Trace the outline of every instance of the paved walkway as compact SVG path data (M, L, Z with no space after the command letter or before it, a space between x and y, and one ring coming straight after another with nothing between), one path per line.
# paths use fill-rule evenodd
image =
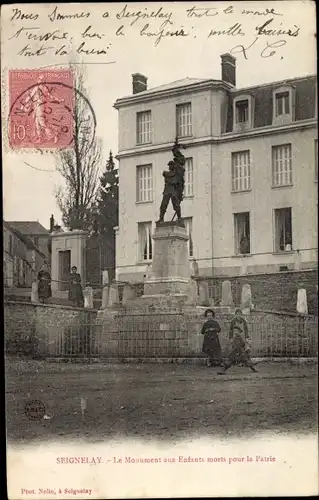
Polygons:
M223 377L217 375L218 369L192 365L154 364L94 364L90 365L9 360L6 365L7 429L9 441L24 443L29 441L50 440L65 438L87 438L97 442L106 437L137 436L180 439L206 435L244 435L268 430L277 433L316 431L317 414L317 364L260 363L256 374L243 367L234 367ZM46 418L38 421L29 420L25 413L25 405L32 400L41 400L45 406ZM81 413L81 397L85 399L87 407L83 417Z

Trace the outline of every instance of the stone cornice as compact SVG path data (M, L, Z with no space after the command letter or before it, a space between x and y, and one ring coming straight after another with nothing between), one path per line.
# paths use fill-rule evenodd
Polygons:
M113 106L116 109L123 107L151 101L158 99L161 99L174 96L185 95L192 93L196 93L204 90L208 90L214 88L220 88L226 91L230 91L232 88L232 86L222 81L209 79L211 80L189 84L182 85L178 87L174 88L159 90L154 89L154 91L146 94L142 93L135 94L131 96L121 98L116 101Z
M217 144L256 137L260 137L309 129L317 127L317 121L314 117L313 119L300 121L280 126L271 126L256 128L241 132L233 132L225 133L219 136L208 136L200 138L184 140L180 140L180 144L186 144L190 147L211 144ZM118 159L146 154L152 154L152 153L168 151L172 149L174 142L164 143L145 146L137 146L134 148L127 150L121 151L116 155L116 159Z

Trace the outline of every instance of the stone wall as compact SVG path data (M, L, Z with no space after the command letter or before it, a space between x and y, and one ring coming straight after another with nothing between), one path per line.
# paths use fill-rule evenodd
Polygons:
M286 311L295 312L297 303L297 292L299 288L305 288L307 292L308 310L309 314L314 315L318 315L318 293L317 289L318 281L318 270L282 272L271 274L263 274L249 275L237 277L228 277L204 278L208 281L210 295L214 300L215 304L219 305L221 298L221 292L222 282L226 280L231 280L234 304L240 305L241 293L242 285L247 284L251 285L253 303L256 308L279 311Z
M115 358L119 359L132 358L142 359L151 358L193 358L204 357L201 351L203 340L201 328L205 320L203 313L205 308L197 307L171 313L166 312L153 314L131 313L122 308L97 311L80 309L62 306L36 305L29 303L5 302L5 345L7 354L19 354L52 358ZM316 357L318 353L318 318L313 316L302 317L292 313L269 312L255 310L252 314L246 317L252 342L251 352L253 357ZM221 326L220 340L224 356L228 353L230 346L228 335L232 314L216 307L216 318Z
M79 351L87 331L90 325L95 323L97 311L88 309L74 308L68 306L40 304L34 304L25 302L9 301L5 301L4 313L5 335L5 348L7 353L12 354L20 354L38 356L52 355L60 351L62 346L68 345L70 350L75 350L71 343L74 341Z
M100 319L102 326L98 349L101 356L120 358L179 358L203 356L202 351L203 336L201 334L201 329L204 322L203 311L198 308L198 313L152 314L124 314L120 311L105 311ZM309 316L303 318L295 314L288 314L260 311L255 311L250 315L246 317L252 342L251 353L253 357L316 357L318 350L317 335L318 322L316 317ZM230 322L233 316L224 312L217 312L216 318L221 325L220 341L224 357L228 354L230 347L228 335Z

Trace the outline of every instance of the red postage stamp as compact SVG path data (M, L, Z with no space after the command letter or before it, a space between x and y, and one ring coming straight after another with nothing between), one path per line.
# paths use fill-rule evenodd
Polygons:
M74 91L73 74L70 69L66 70L60 69L55 70L49 69L45 70L13 70L9 72L9 89L10 109L8 127L9 145L14 148L60 149L70 147L73 141L74 123Z

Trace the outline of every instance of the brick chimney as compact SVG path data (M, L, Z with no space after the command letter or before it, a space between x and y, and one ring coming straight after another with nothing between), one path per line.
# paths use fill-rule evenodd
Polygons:
M236 85L236 60L233 56L228 53L221 55L222 80L223 81L229 83L235 87Z
M136 73L132 75L133 87L133 94L134 94L147 90L147 77L139 73Z
M55 223L53 213L50 218L50 233L53 232L54 226Z

